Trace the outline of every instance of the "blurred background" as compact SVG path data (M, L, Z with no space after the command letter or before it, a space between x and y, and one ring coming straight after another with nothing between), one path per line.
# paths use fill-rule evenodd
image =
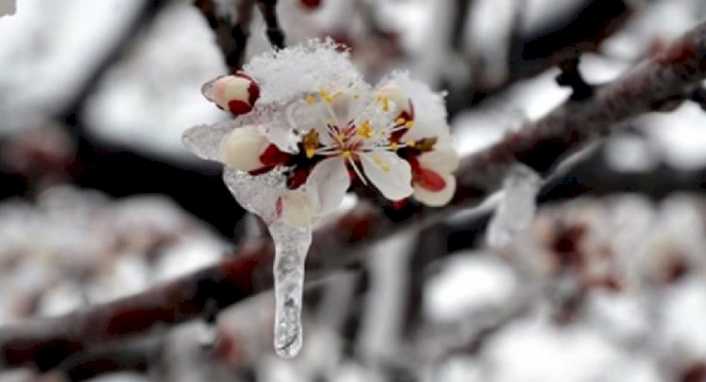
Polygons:
M116 358L133 360L88 376L70 373L74 364L43 372L27 369L0 370L0 381L366 381L705 382L706 372L706 114L699 104L686 102L669 111L637 117L624 131L588 148L540 191L538 213L530 228L502 251L483 245L487 214L469 211L419 235L400 235L373 247L362 270L332 275L306 299L304 350L295 361L278 360L271 349L272 297L268 292L228 308L213 325L198 321L160 330L122 349ZM0 325L53 316L142 291L158 283L218 262L247 237L262 235L257 222L242 211L222 183L218 167L197 159L181 146L181 134L187 127L229 118L201 96L200 86L228 70L223 53L223 35L208 16L239 21L249 0L178 1L156 0L0 0L0 49ZM450 121L459 151L466 155L483 149L523 123L538 119L567 99L571 91L556 84L558 62L581 53L580 70L591 85L611 81L706 17L706 1L696 0L278 0L277 13L288 44L326 35L351 46L353 59L371 83L391 69L406 68L438 90L446 90ZM253 12L245 58L270 49L260 12Z

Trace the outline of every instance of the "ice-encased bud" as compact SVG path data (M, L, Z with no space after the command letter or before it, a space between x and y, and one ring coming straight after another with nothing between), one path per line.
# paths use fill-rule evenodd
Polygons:
M259 87L256 82L246 75L242 73L237 73L234 75L222 76L204 85L202 91L205 97L216 104L224 110L228 110L236 116L247 113L251 111L260 94Z
M247 172L255 170L264 166L259 157L269 144L267 138L258 131L256 127L252 126L247 126L240 128L236 128L226 135L225 135L220 143L221 153L221 158L224 164L232 168Z

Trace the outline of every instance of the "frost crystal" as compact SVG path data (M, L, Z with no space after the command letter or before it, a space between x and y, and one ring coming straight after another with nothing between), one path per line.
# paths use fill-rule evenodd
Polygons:
M202 87L204 96L220 108L229 111L234 119L220 123L193 127L184 133L183 143L199 157L224 164L224 181L238 202L247 210L259 216L268 225L275 243L275 284L276 296L275 349L282 357L294 357L302 346L300 315L305 257L310 244L312 227L325 216L338 210L350 186L356 182L373 188L391 202L411 197L428 206L446 205L455 194L456 182L454 174L460 158L451 144L443 95L433 92L427 85L413 80L405 72L393 72L375 86L367 84L351 62L347 51L332 41L313 40L301 45L260 55L235 74L216 78Z
M501 248L510 244L516 235L526 229L533 220L536 210L536 198L541 182L541 177L533 170L523 164L515 164L505 179L503 185L503 198L497 208L488 228L487 237L488 245L495 248Z

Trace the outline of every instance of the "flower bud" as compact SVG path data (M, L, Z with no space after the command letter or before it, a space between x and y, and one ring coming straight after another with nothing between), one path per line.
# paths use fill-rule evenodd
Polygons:
M215 103L221 108L229 111L236 116L245 114L251 111L260 94L259 87L255 81L243 73L238 73L231 75L221 77L205 85L203 89L204 96Z
M242 171L249 172L262 168L264 165L259 158L269 145L268 140L253 126L246 126L244 127L236 128L226 135L221 142L221 159L225 165Z

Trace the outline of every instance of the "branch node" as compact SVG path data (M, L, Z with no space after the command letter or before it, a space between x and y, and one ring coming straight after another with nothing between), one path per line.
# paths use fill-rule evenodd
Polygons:
M594 93L594 87L586 82L580 72L579 67L580 60L578 56L574 56L559 63L559 68L561 72L556 78L556 82L563 87L568 87L573 90L569 100L576 101L582 101L591 98Z

